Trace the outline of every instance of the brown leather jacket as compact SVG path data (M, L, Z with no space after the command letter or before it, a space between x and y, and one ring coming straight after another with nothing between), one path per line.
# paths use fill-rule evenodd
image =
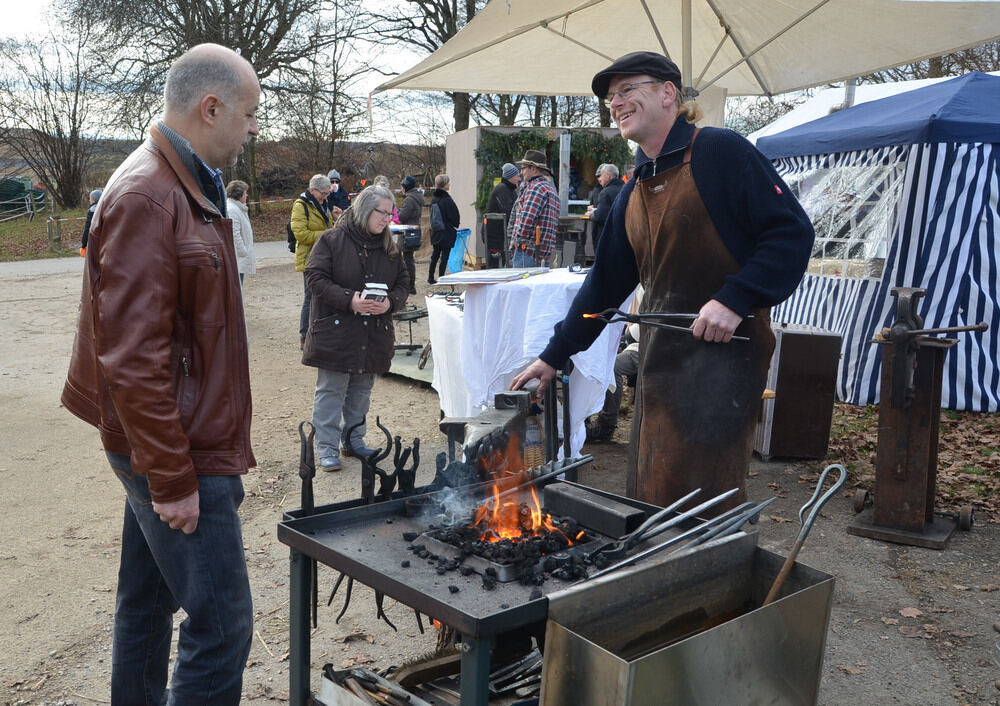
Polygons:
M146 141L117 169L105 189L93 221L86 260L79 321L62 402L70 412L99 429L105 450L130 455L133 469L147 477L153 499L161 503L182 499L198 489L197 474L241 474L256 464L250 445L251 407L247 339L230 220L222 218L216 207L205 197L179 155L155 126Z

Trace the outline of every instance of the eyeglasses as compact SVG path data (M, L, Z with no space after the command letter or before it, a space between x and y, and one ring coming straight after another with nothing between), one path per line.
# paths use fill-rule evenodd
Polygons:
M332 190L330 189L326 189L328 190L315 190L318 197L324 199L330 194Z
M333 179L330 181L334 184L340 184L342 180L338 179Z
M638 87L645 84L662 83L662 81L656 80L647 80L630 84L629 84L617 91L608 94L602 101L605 106L610 108L613 100L616 96L624 100L628 98L631 93Z
M392 212L383 210L375 207L374 212L380 215L385 218L392 218Z

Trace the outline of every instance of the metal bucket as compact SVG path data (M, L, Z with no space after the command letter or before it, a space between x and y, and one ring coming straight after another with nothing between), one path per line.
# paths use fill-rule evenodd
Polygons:
M832 576L796 563L783 589L782 597L765 607L759 607L783 564L782 556L756 547L756 534L738 534L652 564L619 572L549 596L541 701L545 705L602 706L686 704L813 704L817 701L834 581Z

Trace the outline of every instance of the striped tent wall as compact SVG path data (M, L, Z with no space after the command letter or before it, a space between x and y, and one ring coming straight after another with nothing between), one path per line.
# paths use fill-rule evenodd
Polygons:
M895 301L889 292L893 286L922 287L928 291L918 307L927 327L967 325L985 321L991 325L988 332L957 334L958 343L946 356L941 406L957 410L996 411L1000 408L1000 371L998 367L1000 340L1000 278L997 239L1000 234L1000 158L996 145L979 143L939 143L780 159L774 163L782 176L817 168L905 160L905 181L881 279L862 279L808 274L791 298L771 311L775 321L815 326L839 332L843 339L837 389L838 399L855 404L872 404L879 400L880 346L871 343L875 333L895 320Z

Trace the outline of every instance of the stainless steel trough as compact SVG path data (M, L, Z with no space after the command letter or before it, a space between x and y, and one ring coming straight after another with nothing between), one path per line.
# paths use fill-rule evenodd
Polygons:
M782 565L783 557L755 546L757 535L741 533L671 557L668 561L623 570L549 595L541 700L543 706L639 706L745 704L814 704L817 699L834 582L833 576L796 563L778 601L759 608Z

